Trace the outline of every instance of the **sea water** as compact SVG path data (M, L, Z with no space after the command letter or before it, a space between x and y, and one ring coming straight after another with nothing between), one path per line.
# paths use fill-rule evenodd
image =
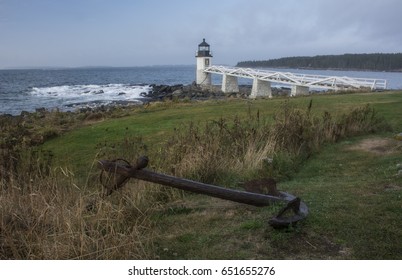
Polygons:
M28 69L0 70L0 114L8 114L17 115L24 111L31 112L38 108L57 109L64 111L73 111L78 108L114 104L140 103L144 95L152 89L151 84L173 85L178 84L191 84L195 79L196 70L194 65L187 66L156 66L115 68L111 67L97 68L74 68L52 69ZM389 89L402 89L402 73L346 71L316 70L281 69L276 69L275 71L323 75L346 76L361 78L387 79ZM214 74L212 80L213 84L221 84L222 77ZM240 79L239 84L251 84L253 80L247 79Z
M195 79L195 66L150 66L143 67L115 68L111 67L97 68L70 68L58 69L0 70L0 114L10 114L17 115L24 111L32 112L37 108L55 109L57 108L63 111L74 110L79 107L106 105L114 103L134 102L141 102L142 95L150 90L152 84L189 84Z

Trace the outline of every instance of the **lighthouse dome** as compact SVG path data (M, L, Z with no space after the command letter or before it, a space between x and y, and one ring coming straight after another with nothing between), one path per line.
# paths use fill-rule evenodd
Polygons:
M196 56L199 57L212 57L212 55L210 51L210 45L205 41L205 37L202 42L198 45L198 50Z

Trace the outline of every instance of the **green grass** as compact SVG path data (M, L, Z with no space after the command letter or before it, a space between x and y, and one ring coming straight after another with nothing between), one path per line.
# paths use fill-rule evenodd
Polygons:
M227 101L212 101L192 103L174 103L158 104L136 111L129 116L115 119L107 119L101 122L91 124L74 130L59 137L49 140L43 145L44 149L53 150L55 157L60 163L74 166L74 172L80 172L91 164L99 150L99 145L106 142L110 143L120 141L126 137L138 136L142 137L145 144L151 147L159 145L165 141L174 132L174 128L189 121L200 122L221 118L232 118L237 115L246 116L250 111L255 112L259 111L261 117L271 121L274 113L278 110L285 99L279 98L270 100L243 100L235 99ZM367 93L335 95L331 95L294 98L289 101L299 108L306 108L311 100L313 100L313 108L317 115L325 111L337 114L348 111L353 107L369 104L392 125L395 131L402 131L402 110L400 110L402 102L402 94L398 92L387 92L385 93Z
M209 120L222 116L238 114L245 114L252 104L246 101L235 100L230 102L183 103L181 104L157 104L147 108L137 111L133 115L116 119L109 119L101 122L88 125L72 131L62 136L46 142L43 146L44 149L52 150L55 154L57 160L61 163L66 163L75 166L78 173L83 168L90 165L99 150L98 145L106 142L109 143L120 141L127 137L133 137L140 136L148 146L153 146L166 141L166 137L173 133L174 128L185 122L192 121L198 122Z
M275 231L266 224L278 209L277 207L257 208L221 201L196 195L187 196L181 203L191 209L198 209L185 215L179 214L158 220L157 227L159 234L159 253L162 258L187 259L235 259L239 258L256 259L402 259L402 229L400 225L400 218L402 214L402 178L397 176L396 164L402 162L402 145L395 153L387 155L377 155L367 151L349 150L357 143L367 137L359 137L326 147L317 155L310 159L292 179L279 184L279 189L298 195L308 205L310 212L308 218L295 228L282 231ZM169 251L162 250L169 247Z
M396 176L397 172L396 164L402 161L402 152L401 145L392 155L380 155L365 151L348 150L357 141L361 141L362 137L351 141L347 141L328 147L304 166L293 180L284 184L284 188L289 188L289 192L299 192L311 209L311 218L309 223L316 232L325 236L329 234L335 237L336 242L353 250L353 258L401 258L401 251L397 248L402 248L402 243L400 238L402 233L398 221L402 211L402 206L401 190L402 180Z

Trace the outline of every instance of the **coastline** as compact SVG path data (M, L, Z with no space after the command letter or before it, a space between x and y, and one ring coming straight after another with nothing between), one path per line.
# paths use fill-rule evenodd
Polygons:
M212 75L212 84L215 85L212 91L203 91L193 86L195 67L186 66L178 67L146 67L123 69L77 69L69 71L61 70L45 70L41 71L25 70L23 72L5 71L0 72L0 114L6 114L19 115L22 111L34 112L36 108L44 107L50 110L58 108L62 111L74 111L86 107L117 106L128 106L145 103L155 100L174 99L197 100L231 97L241 97L245 95L242 91L252 84L251 80L239 79L239 85L244 87L239 94L224 94L219 91L222 77L218 75ZM294 70L282 68L278 68L277 72L290 72L304 74L339 76L352 76L358 78L379 78L387 80L388 89L402 89L402 73L366 72L345 72L339 71L329 72L307 69ZM273 95L275 95L279 85L273 85ZM151 89L150 84L156 88Z
M222 100L230 98L244 99L248 99L252 89L252 85L239 85L239 92L225 93L221 90L221 85L212 85L208 87L201 87L194 83L186 85L182 84L171 85L163 84L150 84L151 91L145 92L141 92L139 97L128 100L115 100L108 103L98 102L100 101L75 103L64 107L36 107L29 111L25 110L21 110L19 114L0 113L0 118L29 118L32 116L42 118L46 115L54 113L61 114L84 114L84 119L88 118L92 119L99 118L101 114L112 114L116 111L130 110L134 108L140 108L144 106L148 106L152 103L159 102L193 102L211 100ZM283 87L271 87L273 97L284 96L290 96L291 87L281 86ZM332 91L319 91L310 89L311 94L319 92L324 94Z
M185 85L185 84L168 85L164 84L152 84L148 86L152 89L147 92L141 92L139 97L131 100L115 100L106 104L102 102L86 102L76 103L62 107L51 107L53 108L39 107L35 108L30 111L23 110L18 114L0 113L0 116L11 116L9 117L28 116L31 114L42 114L45 112L82 113L87 113L108 112L118 108L122 109L127 108L140 107L148 104L152 102L177 101L192 102L190 101L221 100L227 98L238 98L247 99L251 92L251 85L239 85L239 92L233 93L223 93L220 85L213 85L205 88L194 84ZM291 89L287 88L278 88L272 87L273 96L288 95Z
M346 71L369 72L388 73L402 73L402 69L398 70L387 70L389 71L381 70L364 69L354 68L331 68L301 67L296 67L298 68L292 67L285 67L287 66L279 67L266 67L240 66L242 67L246 67L262 69L267 69L265 68L272 69L285 69L304 70L310 70L329 71Z

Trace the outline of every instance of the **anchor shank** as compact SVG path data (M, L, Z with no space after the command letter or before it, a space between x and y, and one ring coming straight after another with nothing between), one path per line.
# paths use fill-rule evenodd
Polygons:
M230 189L202 183L190 180L167 175L154 172L146 169L131 171L131 177L171 187L200 194L204 194L215 197L236 202L257 206L269 206L272 202L283 201L285 200L279 197L278 197L254 193Z

